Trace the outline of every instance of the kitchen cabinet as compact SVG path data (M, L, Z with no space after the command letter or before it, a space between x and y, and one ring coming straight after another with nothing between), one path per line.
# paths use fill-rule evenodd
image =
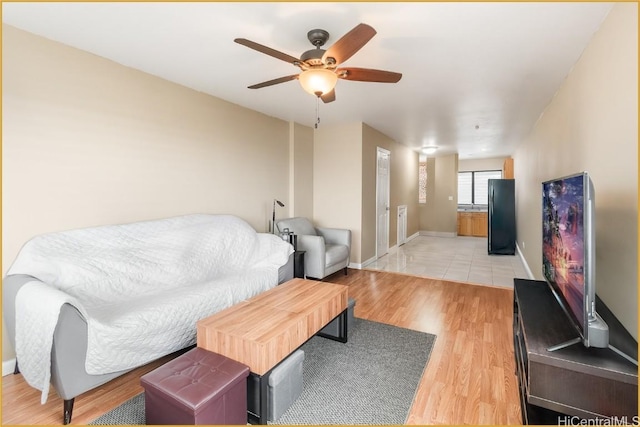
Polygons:
M508 158L504 160L503 169L503 179L514 179L514 163L513 158Z
M488 237L488 213L484 212L478 212L476 213L472 213L471 221L472 231L472 236L481 237Z
M472 214L468 212L458 212L458 221L457 227L459 236L468 236L472 234L471 216Z
M458 212L458 216L457 227L459 236L464 236L487 237L488 227L488 212Z

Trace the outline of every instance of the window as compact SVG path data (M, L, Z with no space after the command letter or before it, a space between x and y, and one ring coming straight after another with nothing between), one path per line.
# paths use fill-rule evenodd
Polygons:
M458 205L467 204L472 204L472 172L458 172Z
M427 168L426 157L424 158L420 155L419 168L419 173L418 180L419 188L418 186L419 192L419 204L426 204L427 188Z
M458 172L458 204L462 205L479 204L484 205L488 203L488 179L502 179L502 173L499 169L495 171L480 171Z

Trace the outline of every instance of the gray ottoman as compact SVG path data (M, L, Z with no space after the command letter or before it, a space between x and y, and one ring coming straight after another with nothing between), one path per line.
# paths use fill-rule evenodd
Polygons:
M349 298L348 301L347 326L347 333L351 330L355 320L354 311L356 302L355 299ZM324 334L337 337L339 334L339 326L338 319L334 319L334 320L325 326L325 327L319 331Z
M268 421L276 421L292 405L302 392L303 386L303 371L304 351L300 350L296 350L275 368L269 376L268 387L269 410L268 417Z

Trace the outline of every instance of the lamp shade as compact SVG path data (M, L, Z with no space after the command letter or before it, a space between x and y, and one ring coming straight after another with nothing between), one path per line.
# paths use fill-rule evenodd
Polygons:
M321 69L312 69L304 71L300 73L298 79L303 89L310 94L317 96L321 96L328 93L333 90L337 82L338 77L336 73L329 70L320 68Z

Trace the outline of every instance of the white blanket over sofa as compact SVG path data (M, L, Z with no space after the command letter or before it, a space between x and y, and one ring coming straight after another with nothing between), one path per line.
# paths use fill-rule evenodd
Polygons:
M225 215L189 215L180 217L122 225L105 226L47 234L33 238L23 247L7 274L28 274L40 280L26 284L16 296L16 352L21 372L30 385L43 391L43 402L49 389L51 345L60 307L65 303L71 303L86 317L88 326L88 349L85 369L90 374L103 374L134 368L196 343L196 321L277 285L279 267L285 264L294 249L275 235L258 233L242 219Z

